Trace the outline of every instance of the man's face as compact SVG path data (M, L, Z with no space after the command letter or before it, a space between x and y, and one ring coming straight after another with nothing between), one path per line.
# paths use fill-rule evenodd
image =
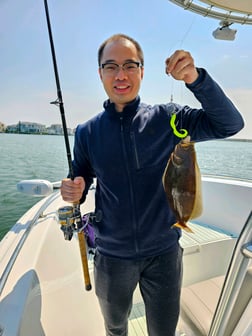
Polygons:
M119 112L123 111L124 106L130 102L135 99L138 94L140 87L141 81L143 77L143 68L141 67L137 68L134 72L124 70L121 66L115 71L110 72L103 69L99 68L100 77L103 83L104 88L111 102L115 103L116 110ZM134 62L140 62L135 45L131 41L125 40L114 41L107 44L104 49L101 60L101 64L108 63L114 63L120 65L122 65L131 61Z

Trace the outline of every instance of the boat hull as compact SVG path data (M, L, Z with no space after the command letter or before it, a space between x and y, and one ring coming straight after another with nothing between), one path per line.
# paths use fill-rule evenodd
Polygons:
M58 223L57 209L66 205L58 192L42 200L33 207L17 222L0 243L0 327L4 331L3 336L11 336L44 335L48 336L63 335L84 335L101 336L104 332L103 320L94 289L90 291L85 290L78 240L75 233L71 241L66 241ZM215 267L215 263L211 261L211 244L207 242L185 246L184 261L185 265L184 286L214 276L224 275L228 265L234 244L233 240L238 236L251 209L252 189L252 183L208 178L203 178L203 202L204 208L202 216L197 219L197 223L201 226L227 232L230 237L230 242L227 238L225 249L227 256L223 264L218 263L219 269ZM87 200L81 208L83 214L94 210L94 190L90 190ZM134 296L134 307L142 303L141 295L137 289ZM200 256L207 257L211 267L202 268L203 260ZM89 263L91 281L93 285L93 265L91 259ZM132 320L130 330L136 329L134 322L140 318L144 320L144 315ZM215 250L222 248L221 238L220 242L214 242ZM141 335L137 334L130 333L130 335Z

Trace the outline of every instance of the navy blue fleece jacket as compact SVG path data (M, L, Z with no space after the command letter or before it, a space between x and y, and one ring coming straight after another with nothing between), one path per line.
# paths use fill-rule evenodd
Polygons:
M85 123L77 127L75 138L73 167L75 176L83 176L87 184L83 200L94 177L97 179L95 212L99 211L103 214L101 221L94 224L96 236L96 242L99 252L106 255L130 259L139 258L161 254L173 249L180 236L180 229L170 228L175 222L175 217L168 205L162 182L162 176L169 157L175 146L181 140L174 135L170 125L171 112L177 113L178 129L182 127L188 130L192 141L201 141L224 138L231 136L238 132L244 125L241 115L216 83L204 69L198 69L200 75L196 82L187 86L201 103L202 109L196 109L171 103L151 106L140 102L139 97L125 107L123 111L119 113L115 110L115 105L107 100L104 104L104 111Z

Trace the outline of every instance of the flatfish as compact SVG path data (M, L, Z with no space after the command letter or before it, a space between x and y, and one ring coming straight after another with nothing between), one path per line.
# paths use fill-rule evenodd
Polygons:
M168 202L175 215L177 221L173 226L181 228L189 232L194 232L187 226L187 222L191 219L198 217L202 212L201 176L199 167L198 167L194 145L194 143L190 141L190 136L188 136L179 142L176 146L169 159L163 175L162 181Z

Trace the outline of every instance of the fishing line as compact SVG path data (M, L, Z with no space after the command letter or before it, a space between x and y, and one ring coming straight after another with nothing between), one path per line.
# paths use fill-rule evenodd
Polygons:
M192 28L192 26L193 26L196 19L196 17L194 17L191 22L187 30L184 35L185 36L181 39L181 43L180 46L182 47L183 44L188 35Z
M178 49L181 49L184 42L191 30L193 26L196 19L196 17L194 17L188 27L188 28L184 34L184 35L180 40L175 43L174 44L169 50L169 54L175 49L178 44Z
M177 127L175 123L176 117L175 108L173 113L172 111L172 113L170 123L170 125L173 131L174 135L175 135L180 138L184 138L188 135L188 131L182 128L182 124L183 122L181 117L180 123L180 127L181 127L179 131L178 132ZM196 18L194 17L191 22L189 26L181 40L177 42L176 43L173 47L170 48L170 50L169 54L170 54L172 49L175 49L175 47L179 42L179 49L182 49L182 46L189 33L191 30ZM174 80L175 79L171 78L171 85L170 89L171 95L170 102L173 103L174 91ZM180 84L181 92L181 96L182 98L183 86L182 88L182 83L178 83Z

